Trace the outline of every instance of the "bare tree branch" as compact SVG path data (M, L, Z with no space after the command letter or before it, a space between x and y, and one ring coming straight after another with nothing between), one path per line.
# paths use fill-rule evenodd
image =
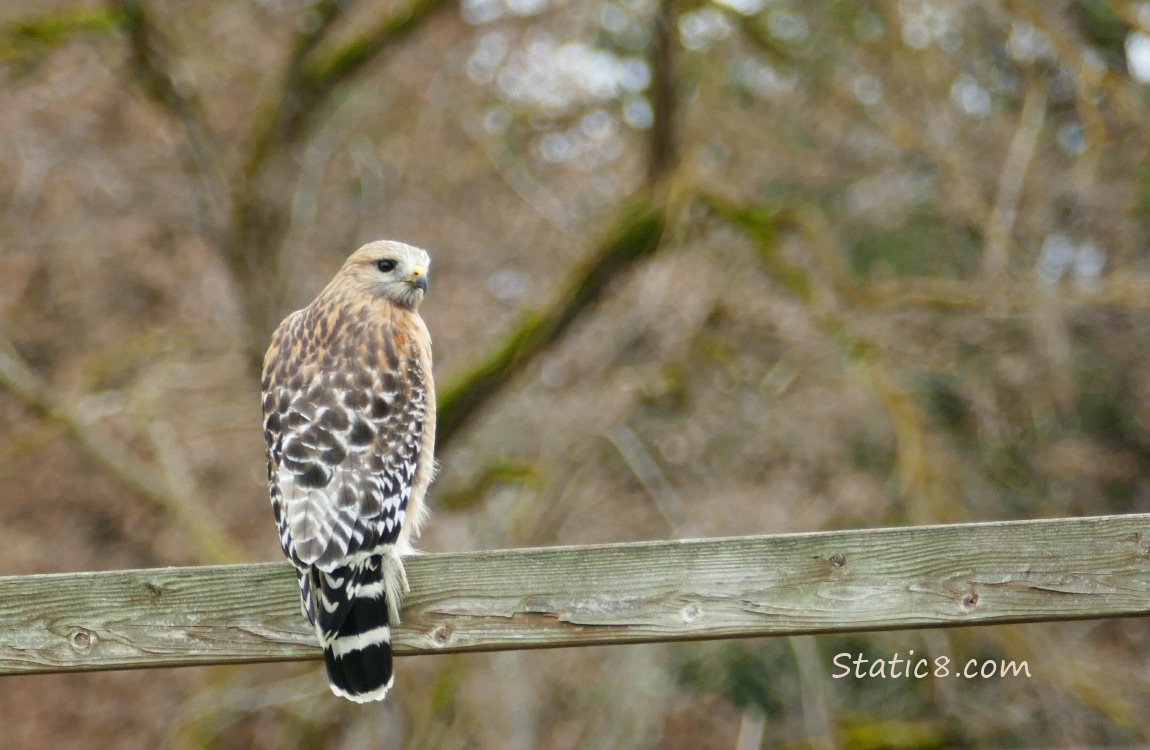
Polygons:
M659 247L666 220L664 206L645 197L631 200L619 222L598 249L580 266L571 273L553 303L543 310L526 316L500 347L440 393L437 426L437 442L440 447L446 445L464 424L485 404L499 392L541 352L558 340L575 320L598 301L613 280L643 258L651 256Z
M204 185L214 238L241 297L246 333L244 337L253 369L257 370L266 339L282 315L281 253L290 225L292 188L301 170L295 153L300 142L323 111L333 91L399 41L411 35L434 11L447 6L446 0L413 0L406 6L383 16L376 24L341 45L326 45L342 9L339 0L320 0L311 9L284 65L279 89L253 116L246 152L239 168L228 170L209 120L195 93L179 83L176 66L165 50L162 35L151 21L144 0L108 0L121 16L135 73L146 92L181 124L189 143L199 180Z
M313 9L311 23L302 31L285 66L282 83L277 93L254 114L244 165L232 181L233 188L232 215L221 251L243 296L241 300L248 329L246 338L253 371L257 371L265 342L284 312L282 301L282 248L289 230L293 187L301 169L295 151L326 106L334 90L421 26L434 11L447 6L446 0L414 0L408 5L385 16L371 28L330 52L323 52L325 43L337 18L340 5L334 0L324 0Z
M674 170L678 161L677 136L677 104L678 100L676 68L677 36L677 23L673 0L660 0L653 23L650 53L653 72L651 94L653 109L653 118L648 149L647 178L649 185L654 185Z
M253 173L269 156L269 150L296 142L306 131L328 97L335 88L378 58L380 54L418 29L431 14L447 5L446 0L414 0L408 5L380 19L374 26L337 49L325 54L320 51L324 40L338 14L338 2L326 0L313 9L313 23L302 32L288 61L283 85L277 97L256 119L246 170Z
M831 338L858 360L866 364L871 386L888 412L897 440L897 468L907 513L917 524L936 521L957 504L947 502L953 489L945 482L945 457L934 450L927 427L928 423L914 397L899 380L897 358L882 341L858 324L855 313L865 301L861 285L850 281L839 264L838 238L817 206L806 204L779 206L764 210L744 207L714 196L704 196L704 201L717 213L748 234L767 272L799 295L812 320ZM811 248L816 267L813 273L783 259L778 251L777 233L788 230L799 232Z
M446 0L412 0L408 5L382 18L370 29L333 52L323 55L317 52L304 66L301 72L301 83L303 87L324 95L375 60L380 53L412 34L435 12L450 5Z
M1010 237L1014 227L1018 204L1027 172L1036 150L1046 114L1046 94L1044 82L1033 82L1027 90L1014 136L1010 143L1000 177L997 196L988 220L982 264L983 280L989 283L997 283L1009 268Z
M122 16L122 26L129 40L132 61L138 79L149 96L173 115L180 124L187 138L199 180L204 188L213 231L219 232L228 214L230 203L227 172L215 134L209 122L204 109L195 93L178 84L161 35L152 25L144 7L139 0L112 0Z
M179 526L194 543L203 561L220 563L241 561L245 559L238 546L231 540L206 516L195 497L182 486L173 485L151 466L123 449L117 441L90 423L75 409L64 403L42 379L6 338L0 337L0 387L5 388L33 409L64 427L88 456L127 486L171 515Z
M0 62L24 64L32 63L59 45L81 34L105 34L118 32L121 24L121 14L114 9L100 10L60 8L38 18L25 19L0 25Z
M547 309L527 316L500 347L440 394L436 442L443 448L482 406L496 395L537 355L559 340L573 321L596 303L610 282L640 259L653 254L659 247L665 226L667 209L665 204L656 205L648 196L633 199L620 221L593 255L571 273L562 291ZM647 186L649 191L674 171L678 163L676 32L675 0L660 0L653 22L651 47L653 120L648 143ZM415 5L434 5L437 0L423 0Z

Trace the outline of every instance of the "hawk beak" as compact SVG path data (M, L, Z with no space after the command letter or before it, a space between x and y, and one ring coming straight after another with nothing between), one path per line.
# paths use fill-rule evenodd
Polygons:
M411 274L405 281L426 293L428 286L427 273L426 269L421 266L414 266Z

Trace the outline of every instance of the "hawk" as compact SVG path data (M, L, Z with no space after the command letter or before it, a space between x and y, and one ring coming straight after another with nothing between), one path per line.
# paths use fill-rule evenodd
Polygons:
M417 310L426 291L429 257L424 250L397 242L379 240L357 249L310 305L289 315L274 332L263 364L262 385L263 429L267 447L269 494L283 550L297 570L304 613L314 627L323 650L330 686L336 695L358 702L382 700L394 682L389 627L399 622L400 599L409 589L402 556L408 553L425 515L424 497L434 471L435 402L430 335Z

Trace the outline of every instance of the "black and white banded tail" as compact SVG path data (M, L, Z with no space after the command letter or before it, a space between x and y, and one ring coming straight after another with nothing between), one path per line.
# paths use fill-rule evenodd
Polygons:
M383 574L382 556L363 557L359 562L325 571L314 567L298 573L305 613L314 626L323 649L330 687L336 695L360 703L383 700L394 681L388 599Z

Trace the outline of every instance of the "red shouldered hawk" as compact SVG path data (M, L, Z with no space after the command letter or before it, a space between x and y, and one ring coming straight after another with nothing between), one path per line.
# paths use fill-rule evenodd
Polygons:
M282 547L297 570L304 612L314 626L323 650L332 692L359 703L382 699L394 682L389 626L399 622L399 603L408 586L402 560L424 517L424 497L434 470L435 400L429 332L416 310L427 289L428 254L423 250L397 242L381 241L365 245L350 256L336 276L310 305L288 316L274 333L263 364L263 427L267 445L269 493Z

